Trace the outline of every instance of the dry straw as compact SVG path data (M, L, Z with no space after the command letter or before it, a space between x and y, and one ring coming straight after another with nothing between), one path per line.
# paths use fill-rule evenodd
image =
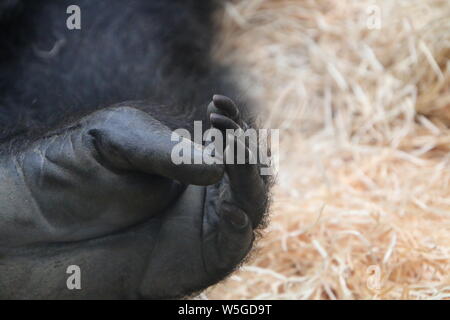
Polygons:
M209 298L331 299L450 299L450 2L446 0L316 0L240 0L227 4L222 20L222 37L217 44L216 56L221 62L240 65L236 79L259 104L266 120L264 127L281 129L280 168L274 194L271 223L258 245L258 251L248 265L225 282L203 294Z

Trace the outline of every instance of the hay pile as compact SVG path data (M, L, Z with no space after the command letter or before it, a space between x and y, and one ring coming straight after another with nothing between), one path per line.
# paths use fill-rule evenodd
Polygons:
M280 163L270 226L250 263L224 283L203 294L206 298L337 299L450 299L450 2L446 0L338 0L240 0L227 5L222 23L223 29L222 39L217 44L217 58L226 63L239 65L238 81L260 105L265 114L263 127L280 129ZM377 13L381 13L381 20L377 21Z

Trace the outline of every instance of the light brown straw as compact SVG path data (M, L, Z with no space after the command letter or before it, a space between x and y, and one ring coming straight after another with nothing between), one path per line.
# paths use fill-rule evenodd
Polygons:
M274 194L271 223L258 245L258 251L249 263L225 282L204 293L201 297L221 299L259 298L282 299L450 299L450 1L446 0L239 0L228 4L221 22L222 32L215 51L217 59L221 62L240 66L235 78L259 105L265 121L263 127L280 129L280 166ZM381 15L381 29L373 29L372 21L377 17L377 7Z

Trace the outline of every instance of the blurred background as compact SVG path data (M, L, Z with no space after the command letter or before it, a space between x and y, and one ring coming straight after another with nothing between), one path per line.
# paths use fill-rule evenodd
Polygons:
M280 162L271 211L271 222L249 263L223 283L202 294L200 298L225 299L450 299L450 0L236 0L228 4L220 17L221 37L216 43L215 55L220 62L237 66L236 79L261 109L262 127L280 129Z

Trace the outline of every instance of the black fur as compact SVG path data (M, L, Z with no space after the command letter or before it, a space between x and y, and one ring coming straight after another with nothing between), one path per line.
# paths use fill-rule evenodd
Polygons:
M181 0L154 0L150 1L132 0L126 2L119 0L107 0L13 1L4 2L9 15L3 18L0 30L0 115L1 141L6 141L12 136L36 130L40 132L59 125L62 120L70 119L94 110L119 102L131 100L147 100L160 107L154 112L155 116L173 128L183 127L193 119L204 120L206 106L212 95L218 92L232 96L236 93L226 78L227 70L212 62L210 52L215 28L213 18L219 4L215 1ZM79 5L82 12L82 30L68 30L66 26L66 8L71 4ZM47 53L56 46L52 54Z

